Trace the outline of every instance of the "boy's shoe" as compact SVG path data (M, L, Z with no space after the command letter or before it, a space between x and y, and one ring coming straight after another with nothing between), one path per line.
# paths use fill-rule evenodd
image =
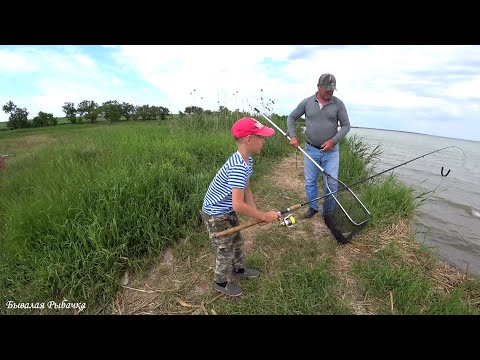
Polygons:
M302 216L305 218L310 218L314 216L318 211L318 210L311 208L309 208L305 214Z
M243 293L242 289L230 282L227 282L226 286L224 287L221 286L214 282L214 289L220 292L229 296L233 296L233 297L241 295Z
M243 278L254 278L259 276L260 274L260 272L258 270L246 268L243 268L238 271L240 272L233 271L233 275L234 277Z

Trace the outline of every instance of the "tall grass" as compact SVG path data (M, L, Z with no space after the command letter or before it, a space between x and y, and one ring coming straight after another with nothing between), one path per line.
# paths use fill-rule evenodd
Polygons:
M348 185L372 175L375 169L376 162L381 154L382 152L379 146L377 146L372 149L360 138L355 134L354 136L342 139L340 144L341 148L340 155L340 159L339 178Z

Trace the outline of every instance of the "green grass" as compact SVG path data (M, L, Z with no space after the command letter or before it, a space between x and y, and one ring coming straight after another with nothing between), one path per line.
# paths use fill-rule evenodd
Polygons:
M468 281L455 288L450 294L438 291L434 280L422 270L422 266L410 264L401 260L397 244L393 242L386 247L370 257L357 261L353 268L354 272L363 283L364 287L370 295L376 297L379 301L381 314L392 314L391 305L393 298L393 314L473 314L480 314L478 303L480 296L480 286L478 281Z
M262 251L258 250L249 255L246 266L259 269L262 275L253 281L245 280L240 282L245 294L239 299L225 299L216 303L215 311L220 314L258 314L297 315L320 314L351 314L350 309L336 297L336 289L340 286L338 279L332 270L331 259L317 259L319 254L326 250L317 241L306 241L300 244L296 243L283 230L274 228L267 234L258 234L255 241L262 244ZM275 256L268 256L274 253L282 248L282 253Z
M215 306L215 310L220 314L239 314L266 315L270 314L285 315L332 314L350 314L349 309L335 298L333 290L336 280L325 262L319 263L313 270L301 265L293 266L290 262L282 271L271 275L265 281L247 282L242 283L245 293L242 299L218 302Z

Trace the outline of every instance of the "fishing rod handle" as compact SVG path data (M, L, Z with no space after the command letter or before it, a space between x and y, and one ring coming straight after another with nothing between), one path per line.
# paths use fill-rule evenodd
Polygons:
M229 229L220 232L208 234L211 239L229 235L236 232L253 226L263 222L262 220L252 220L252 221L245 223ZM278 213L280 216L295 211L303 206L302 204L297 204L292 206L285 209L279 210Z
M211 239L220 237L228 235L250 227L260 223L264 221L261 220L252 220L252 221L245 223L229 229L215 233L208 234Z
M228 235L253 226L263 222L262 220L252 220L252 221L245 223L229 229L220 232L208 234L210 238L216 238ZM302 206L301 204L298 204L293 206L286 209L281 210L277 212L280 216L296 210Z
M288 208L280 210L279 212L282 216L283 215L287 213L295 211L301 207L303 205L301 204L298 204L294 205Z

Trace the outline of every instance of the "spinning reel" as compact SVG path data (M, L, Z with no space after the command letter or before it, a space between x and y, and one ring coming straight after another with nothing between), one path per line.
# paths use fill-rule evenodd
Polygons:
M296 222L296 220L292 214L288 214L284 217L281 217L279 220L280 224L289 228L293 227L293 226Z

